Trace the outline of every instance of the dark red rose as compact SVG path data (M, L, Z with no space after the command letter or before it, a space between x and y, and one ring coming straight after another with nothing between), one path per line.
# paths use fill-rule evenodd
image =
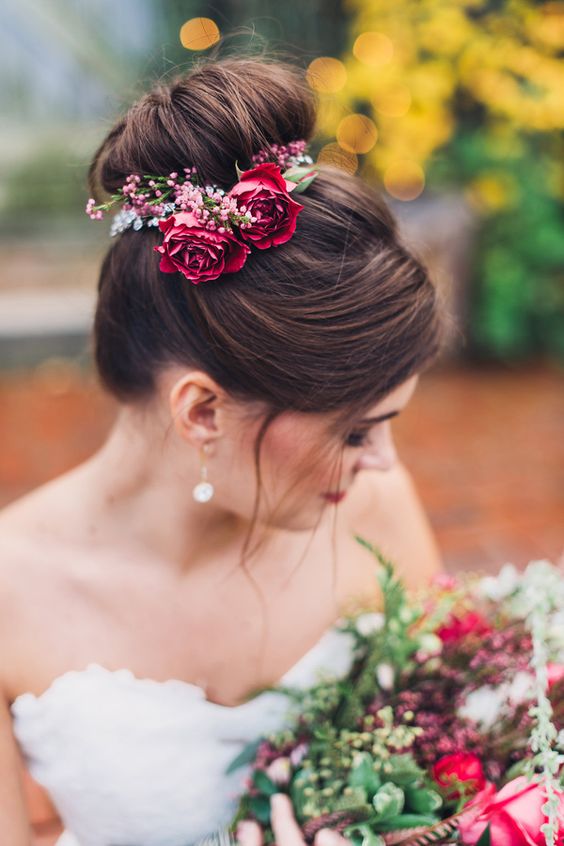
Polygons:
M159 266L160 270L167 273L180 272L194 284L215 279L225 273L232 273L241 269L245 262L250 249L247 245L238 240L232 232L221 233L215 230L206 229L198 218L191 212L179 212L159 221L159 227L164 234L162 245L153 248L162 255Z
M239 180L228 193L228 196L235 198L239 209L243 206L252 216L258 218L247 228L239 228L239 234L241 238L250 242L261 250L282 244L289 240L295 231L297 215L304 207L290 197L289 191L296 187L296 183L285 180L278 165L270 162L261 164L254 168L243 172Z
M445 623L437 630L437 634L444 643L455 642L460 640L470 634L479 635L485 635L491 633L492 629L488 622L478 613L474 611L469 611L461 617L451 615Z
M473 753L456 753L440 757L432 767L432 775L437 784L445 790L448 799L458 799L462 793L466 794L478 792L486 786L486 780L480 758ZM462 791L459 783L463 784Z

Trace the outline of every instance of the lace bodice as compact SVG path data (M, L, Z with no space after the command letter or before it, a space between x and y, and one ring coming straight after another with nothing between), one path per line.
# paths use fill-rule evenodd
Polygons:
M27 692L18 696L11 706L14 733L32 776L47 789L67 829L56 846L187 846L230 822L249 770L245 767L227 776L224 769L250 740L283 727L288 715L288 699L280 693L266 691L239 706L229 707L210 702L200 687L177 679L162 682L136 677L129 669L111 670L92 662L85 669L68 671L54 680L39 697ZM352 658L352 636L332 627L280 681L289 686L306 687L322 672L339 677L348 671Z

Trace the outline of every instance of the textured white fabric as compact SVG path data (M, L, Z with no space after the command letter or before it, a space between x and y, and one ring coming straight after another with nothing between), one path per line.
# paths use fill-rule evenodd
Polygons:
M249 770L246 766L227 776L224 769L250 740L283 727L289 713L288 698L270 690L237 707L226 707L207 701L202 688L180 680L159 681L137 678L128 669L110 670L92 662L83 670L65 672L39 697L27 692L17 697L11 706L14 732L32 776L48 790L67 829L56 846L187 846L230 822ZM280 681L288 686L306 687L323 673L341 678L351 666L353 638L348 634L332 627L320 640Z

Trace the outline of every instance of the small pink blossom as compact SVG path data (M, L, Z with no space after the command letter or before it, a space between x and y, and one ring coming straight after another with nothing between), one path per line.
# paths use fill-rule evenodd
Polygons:
M267 776L276 784L280 786L286 785L289 783L291 772L291 762L289 757L283 756L273 760L266 770Z

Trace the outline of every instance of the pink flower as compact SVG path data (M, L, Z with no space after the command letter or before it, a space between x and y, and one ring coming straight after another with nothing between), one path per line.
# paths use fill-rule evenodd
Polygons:
M296 218L304 207L290 197L289 191L295 188L295 183L285 180L278 165L268 161L242 173L240 179L228 193L228 197L236 198L239 208L245 207L246 212L256 219L247 226L240 228L240 237L261 249L280 245L291 239L296 227Z
M308 744L302 742L291 751L290 756L291 763L296 767L300 764L303 759L307 754L309 748Z
M474 611L468 611L461 617L451 615L443 625L437 630L437 634L444 643L457 642L470 634L477 635L482 635L491 633L492 629L488 622L478 613Z
M462 843L471 846L475 845L488 825L490 826L490 841L497 846L544 846L546 839L540 827L548 821L541 808L547 800L546 788L538 782L529 782L525 776L521 776L506 784L496 795L494 786L490 783L463 809L470 813L461 819L459 830ZM558 831L560 835L564 834L564 794L561 794L558 816Z
M547 663L547 680L549 689L556 683L564 679L564 665L560 664L552 663Z
M180 212L159 221L159 227L164 234L162 245L153 248L162 255L159 266L160 270L167 273L180 272L194 284L215 279L224 273L238 272L245 263L250 248L237 239L233 233L207 229L192 212Z
M480 758L476 755L471 753L454 753L439 758L432 767L432 776L438 785L447 789L447 799L455 799L460 797L461 793L458 788L462 782L463 793L473 793L481 790L487 785Z
M266 773L273 782L278 785L285 785L289 783L291 772L291 760L286 756L282 756L272 761L266 770Z
M447 591L452 591L456 589L458 585L458 580L453 575L442 572L433 576L431 580L432 585Z

